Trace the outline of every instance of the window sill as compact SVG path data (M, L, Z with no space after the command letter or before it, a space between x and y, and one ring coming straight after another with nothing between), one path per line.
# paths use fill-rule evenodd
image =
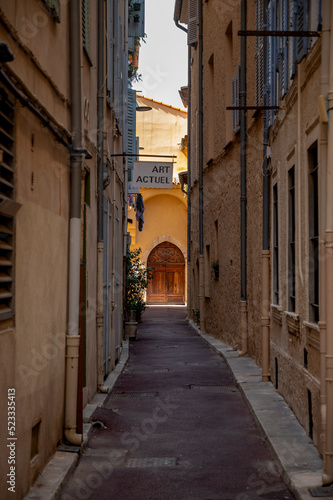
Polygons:
M303 321L303 326L305 327L306 335L306 341L308 345L312 347L318 351L320 351L320 329L318 324L311 323Z
M289 312L286 311L285 313L288 330L289 333L297 337L301 336L300 335L300 326L299 315L295 313Z
M272 318L275 322L281 326L282 326L282 307L275 304L271 304L271 314Z

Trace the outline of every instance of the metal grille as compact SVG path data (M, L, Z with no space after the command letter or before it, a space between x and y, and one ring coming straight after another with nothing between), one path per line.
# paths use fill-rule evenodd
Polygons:
M177 464L177 457L164 457L162 458L129 458L124 462L124 467L131 468L144 468L165 467L175 467Z
M14 197L14 103L4 88L0 87L0 203L3 207L0 216L0 320L4 320L13 317L13 231L13 226L14 218L12 208Z
M190 385L190 389L195 390L200 390L210 392L237 392L237 389L233 386L204 386L194 385Z

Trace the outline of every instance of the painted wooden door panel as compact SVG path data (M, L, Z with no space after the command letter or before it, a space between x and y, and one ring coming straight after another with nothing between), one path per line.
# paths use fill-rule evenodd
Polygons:
M147 301L148 304L185 304L185 261L182 252L174 245L168 242L164 242L153 249L148 258L147 266L151 268L153 277L148 286Z

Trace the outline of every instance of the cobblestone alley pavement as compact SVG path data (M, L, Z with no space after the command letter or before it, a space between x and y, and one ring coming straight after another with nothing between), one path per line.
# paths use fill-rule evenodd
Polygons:
M224 359L209 346L186 322L186 310L182 307L149 307L144 314L143 323L139 325L137 340L131 341L128 362L102 407L98 407L92 416L95 426L89 436L88 445L60 494L61 500L85 499L111 500L245 500L266 499L290 500L294 498L283 482L276 469L275 464L249 408L236 384Z

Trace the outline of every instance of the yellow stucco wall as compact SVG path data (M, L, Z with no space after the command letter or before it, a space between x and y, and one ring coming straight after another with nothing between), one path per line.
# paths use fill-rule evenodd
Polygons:
M141 257L143 262L146 262L150 252L155 246L164 241L168 241L178 246L186 259L187 237L187 197L181 190L178 178L178 172L187 170L187 158L180 148L181 141L187 133L187 112L145 97L137 97L138 106L151 106L151 110L147 112L136 112L137 126L136 131L139 138L140 154L175 155L173 174L174 180L172 189L154 189L148 188L140 189L145 206L143 231L139 232L134 208L129 207L128 216L134 223L127 226L132 238L131 249L141 248L142 252ZM172 161L172 159L164 158L147 158L141 157L140 161Z

